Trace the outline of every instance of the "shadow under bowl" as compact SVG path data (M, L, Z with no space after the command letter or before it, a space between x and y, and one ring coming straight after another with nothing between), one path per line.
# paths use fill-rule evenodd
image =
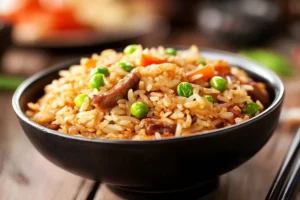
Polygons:
M58 70L67 69L70 65L79 63L79 59L49 68L27 79L16 91L13 97L12 104L24 131L32 143L40 153L53 163L68 171L80 176L105 183L114 187L142 193L147 193L173 191L196 186L206 181L215 179L220 175L237 167L255 155L265 144L269 139L277 125L284 96L284 87L280 79L274 73L258 64L232 53L206 49L200 49L200 55L210 59L222 59L247 71L254 80L266 83L272 104L260 114L245 122L228 127L202 133L179 137L157 140L134 141L130 140L113 140L91 139L64 134L48 129L33 122L25 114L28 102L35 102L43 93L44 86L48 84L54 79L58 77Z

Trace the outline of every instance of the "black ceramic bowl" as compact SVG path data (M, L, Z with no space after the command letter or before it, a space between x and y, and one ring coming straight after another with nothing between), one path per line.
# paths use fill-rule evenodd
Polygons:
M271 98L271 105L259 115L243 123L212 131L175 138L142 141L90 139L77 136L67 135L41 126L33 122L24 114L28 102L35 101L42 95L44 86L58 77L58 70L67 69L70 65L78 63L79 59L71 62L62 64L45 70L31 77L20 86L15 93L12 101L14 109L26 134L34 146L49 160L67 171L89 179L100 181L118 189L139 193L155 193L177 191L203 184L205 181L215 179L220 175L233 169L245 162L261 149L271 136L277 124L284 95L284 87L281 81L274 73L259 65L235 54L212 50L202 49L200 54L209 59L223 59L234 65L239 66L247 71L253 79L265 82Z

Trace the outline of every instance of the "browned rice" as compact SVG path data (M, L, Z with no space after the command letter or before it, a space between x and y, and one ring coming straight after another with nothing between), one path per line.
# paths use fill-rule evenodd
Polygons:
M193 95L187 98L176 95L176 88L179 83L187 80L185 73L195 69L198 67L195 63L200 59L204 59L199 52L197 46L192 46L187 50L177 51L177 56L167 56L163 47L144 49L139 45L137 50L132 55L124 55L115 51L110 49L102 51L100 54L93 54L91 58L82 58L80 64L72 66L67 70L63 70L59 72L60 78L45 87L45 94L35 103L28 103L28 109L26 113L28 117L35 122L45 126L55 127L59 131L67 134L80 135L91 138L116 139L159 139L164 136L156 132L154 136L146 136L144 120L136 118L130 115L129 107L136 101L146 103L150 108L147 118L156 118L171 124L176 124L176 128L175 137L182 135L214 129L242 122L249 119L249 115L243 115L243 117L234 117L233 113L227 110L231 107L240 113L245 110L245 104L253 101L246 91L253 90L252 85L240 84L242 79L245 83L248 78L247 74L242 70L235 67L231 67L231 73L235 75L240 80L234 81L227 77L227 88L223 93L217 90L209 87L208 81L197 82L197 84L192 84L193 88ZM130 62L135 66L141 75L141 79L137 90L129 90L127 99L122 99L118 101L118 105L108 110L102 110L96 107L87 99L79 109L74 104L74 99L77 95L82 93L86 94L91 98L95 95L109 91L115 85L128 73L119 67L116 63L121 60ZM105 85L99 89L90 89L89 84L90 73L93 68L100 65L107 66L111 76L105 77ZM155 64L144 67L140 66L140 58L142 53L150 54L166 58L168 62L161 64ZM203 94L209 94L217 96L218 102L212 103L203 98ZM220 61L206 59L207 64L213 66ZM261 107L263 110L263 105L259 102L257 102Z

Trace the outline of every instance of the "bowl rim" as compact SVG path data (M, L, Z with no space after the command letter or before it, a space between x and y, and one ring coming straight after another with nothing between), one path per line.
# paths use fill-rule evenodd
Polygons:
M78 135L71 135L59 132L45 127L36 123L28 118L22 110L20 106L19 101L24 91L34 82L39 80L43 77L50 73L61 70L60 68L72 65L80 60L80 58L73 59L61 62L48 68L42 70L26 79L16 90L13 95L12 101L12 105L14 110L16 114L21 120L37 129L43 130L41 131L50 134L61 137L67 139L71 139L80 141L85 142L100 143L113 144L130 144L134 145L149 144L158 144L195 139L208 137L212 137L220 134L224 134L229 131L239 129L245 126L255 122L263 118L276 109L280 105L283 100L285 91L284 90L284 86L281 80L274 72L258 63L255 62L243 56L239 55L235 53L209 48L199 48L200 55L202 55L205 57L212 57L210 55L214 55L220 59L227 60L222 57L225 57L233 59L237 59L245 64L239 65L243 69L247 68L246 65L251 65L263 72L262 74L254 73L257 75L270 81L266 76L266 75L273 79L274 83L277 84L278 92L273 101L263 112L256 116L248 120L241 123L221 128L208 131L200 132L188 135L177 137L164 138L157 140L153 139L145 140L136 140L126 139L118 140L95 138L89 138ZM188 46L184 47L181 46L180 49L188 49ZM249 71L254 72L254 69ZM227 61L231 64L230 61Z

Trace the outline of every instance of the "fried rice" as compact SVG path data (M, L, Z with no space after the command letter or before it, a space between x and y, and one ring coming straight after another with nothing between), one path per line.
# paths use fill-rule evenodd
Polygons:
M185 50L177 50L175 54L169 55L164 47L152 48L144 48L140 45L136 45L134 51L128 54L110 49L105 50L98 54L94 54L89 58L82 58L80 64L72 66L67 70L58 71L60 78L53 80L51 84L46 86L44 95L35 102L29 102L26 114L30 119L39 124L66 134L78 135L90 138L113 139L131 139L135 140L152 139L159 139L169 137L176 137L203 132L236 124L243 122L261 113L269 103L269 99L265 84L256 82L250 78L244 70L230 65L225 60L212 60L203 58L197 47L193 46ZM109 75L103 77L103 85L97 88L91 88L90 81L92 72L98 65L108 69ZM137 117L132 114L131 107L135 102L141 102L149 108L148 112L142 117ZM226 80L226 89L221 91L211 86L210 81L215 75ZM177 88L181 82L188 82L192 87L192 94L187 97L178 94ZM259 110L254 114L247 113L247 107L251 102L259 106ZM118 64L120 60L129 63L134 67L130 72L125 70ZM81 94L87 95L80 106L76 105L74 99ZM130 84L129 75L136 76L136 84ZM204 95L210 95L213 100L208 100ZM103 99L105 95L106 105Z

